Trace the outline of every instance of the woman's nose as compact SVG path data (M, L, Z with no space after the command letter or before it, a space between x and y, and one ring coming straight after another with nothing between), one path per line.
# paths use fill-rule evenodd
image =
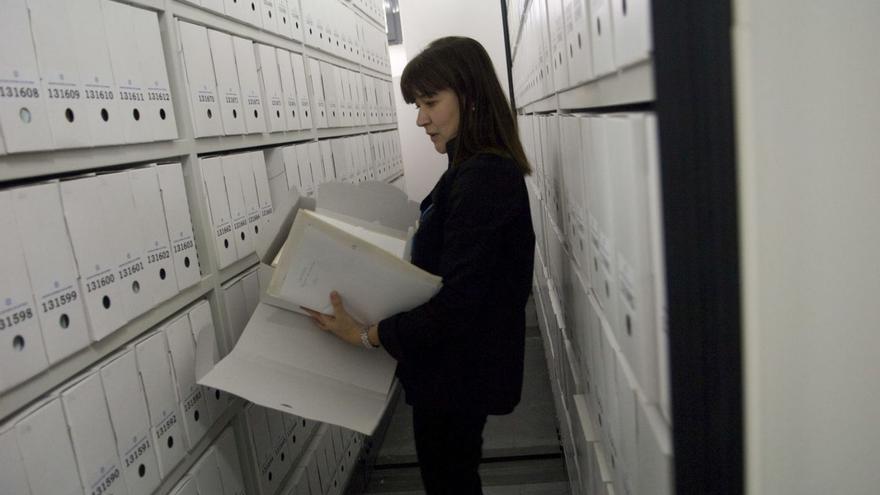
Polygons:
M417 118L417 122L416 120L417 126L421 127L427 125L430 121L430 120L427 116L426 112L424 112L424 110L420 108L418 111Z

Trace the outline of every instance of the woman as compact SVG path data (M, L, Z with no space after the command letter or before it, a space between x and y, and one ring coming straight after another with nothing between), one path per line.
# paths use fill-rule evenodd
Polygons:
M481 493L478 465L481 457L482 433L488 415L510 414L521 398L526 303L531 289L535 240L524 177L531 172L518 137L514 118L485 49L473 39L458 37L437 39L407 65L401 77L401 88L405 101L418 107L417 125L425 129L437 152L448 154L448 169L422 203L419 227L413 241L412 263L443 278L443 287L428 303L366 326L350 318L338 293L331 294L334 316L311 313L318 326L357 346L382 347L398 361L397 374L404 388L407 402L412 405L416 449L425 490L430 494L460 494Z

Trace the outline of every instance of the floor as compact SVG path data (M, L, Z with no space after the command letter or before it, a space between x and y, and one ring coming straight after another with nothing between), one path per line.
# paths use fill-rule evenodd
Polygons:
M503 416L490 416L484 432L483 460L480 469L485 495L569 495L569 487L556 427L555 413L549 380L533 305L530 301L526 339L525 376L522 402L511 415ZM401 394L397 401L372 468L367 472L357 473L347 491L347 495L374 494L416 495L425 493L421 488L412 435L411 408L404 403Z

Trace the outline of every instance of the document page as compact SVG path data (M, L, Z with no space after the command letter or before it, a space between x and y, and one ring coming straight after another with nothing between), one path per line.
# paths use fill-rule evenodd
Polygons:
M368 349L351 345L316 327L309 317L260 303L233 351L208 373L199 383L214 388L226 391L263 406L315 420L335 424L371 435L381 419L386 407L396 365L396 361L382 349Z
M296 310L301 306L325 313L332 313L328 294L334 290L339 292L348 311L359 321L372 324L399 312L411 309L429 300L441 287L441 279L403 260L384 249L362 238L338 228L309 211L300 210L279 259L267 292L269 296L287 302L286 309Z

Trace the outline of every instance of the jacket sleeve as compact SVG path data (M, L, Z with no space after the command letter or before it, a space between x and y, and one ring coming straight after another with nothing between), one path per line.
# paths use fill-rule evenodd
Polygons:
M483 310L497 272L502 227L510 221L516 212L519 186L523 176L507 163L464 163L449 192L445 222L443 226L443 246L438 273L444 280L440 291L426 303L407 312L400 313L380 322L378 329L380 341L387 351L400 362L418 358L420 350L432 346L447 339L456 339L462 332L473 331L473 321Z

